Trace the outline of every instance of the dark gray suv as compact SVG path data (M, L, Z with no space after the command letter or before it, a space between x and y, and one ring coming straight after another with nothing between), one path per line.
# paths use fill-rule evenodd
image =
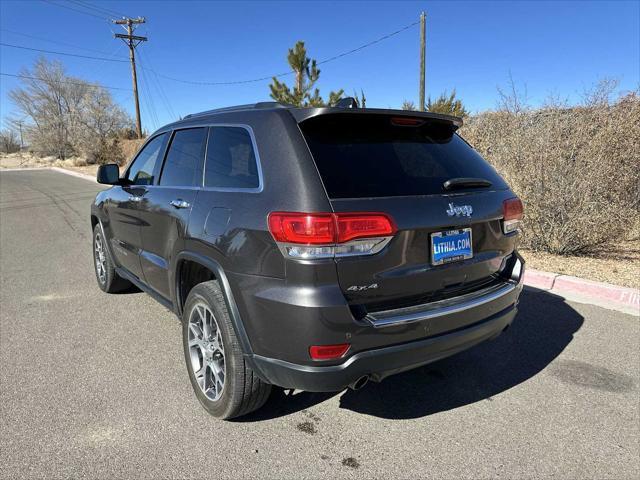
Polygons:
M523 206L504 181L455 131L462 125L458 118L430 113L358 108L298 108L269 102L233 107L191 115L152 134L121 176L116 165L101 166L97 181L114 186L98 194L91 208L96 276L101 289L110 293L135 285L176 313L183 323L183 342L187 369L194 391L202 404L213 416L232 419L264 405L272 385L318 392L362 387L370 380L378 382L390 375L432 362L499 335L515 318L525 264L515 249Z

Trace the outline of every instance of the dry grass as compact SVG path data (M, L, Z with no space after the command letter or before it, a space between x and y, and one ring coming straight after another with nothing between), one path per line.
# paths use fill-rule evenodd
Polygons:
M527 262L527 268L557 273L633 288L640 288L640 240L636 239L618 244L614 247L604 247L588 256L563 256L523 249L519 250Z

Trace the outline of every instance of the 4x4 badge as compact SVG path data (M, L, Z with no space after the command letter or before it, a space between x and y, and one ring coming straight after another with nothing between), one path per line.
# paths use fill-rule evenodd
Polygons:
M456 206L452 203L449 203L449 208L445 212L450 216L465 216L470 217L473 212L472 206L468 205Z
M371 289L377 289L379 284L375 283L373 283L375 284L358 286L358 285L351 286L346 289L349 291L365 291Z

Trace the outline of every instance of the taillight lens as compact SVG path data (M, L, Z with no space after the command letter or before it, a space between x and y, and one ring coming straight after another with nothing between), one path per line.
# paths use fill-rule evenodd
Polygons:
M394 235L397 229L390 217L384 214L370 213L362 214L339 213L335 214L337 225L337 236L336 243L343 243L354 239L376 237Z
M297 258L323 258L337 256L362 255L375 253L381 250L395 233L397 229L391 217L382 213L361 212L357 213L311 213L289 212L274 212L269 215L268 220L269 230L285 255Z
M503 201L503 233L508 234L514 232L519 228L523 217L523 205L520 199L516 197Z
M309 347L309 351L310 357L314 360L328 360L340 358L344 356L350 348L350 344L338 344L334 345L330 345L314 346Z
M332 214L281 213L277 212L269 215L269 229L276 241L290 243L311 245L333 243L336 236L335 220Z

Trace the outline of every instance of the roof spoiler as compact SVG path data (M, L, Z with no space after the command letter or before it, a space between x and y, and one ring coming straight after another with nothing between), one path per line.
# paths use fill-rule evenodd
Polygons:
M347 97L338 102L335 107L305 108L292 108L289 110L297 122L301 123L312 118L324 115L336 114L373 115L384 115L398 117L404 117L423 118L427 120L433 120L450 124L454 126L456 130L462 126L463 122L462 118L454 116L430 112L413 111L405 110L381 109L368 108L362 109L357 107L353 98Z

